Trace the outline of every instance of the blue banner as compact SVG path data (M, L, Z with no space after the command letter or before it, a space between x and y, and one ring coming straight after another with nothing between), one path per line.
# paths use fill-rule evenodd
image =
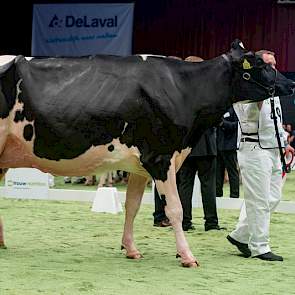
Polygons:
M132 45L133 17L134 5L133 3L116 4L34 4L33 9L32 44L32 56L80 56L102 54L127 55L131 55Z

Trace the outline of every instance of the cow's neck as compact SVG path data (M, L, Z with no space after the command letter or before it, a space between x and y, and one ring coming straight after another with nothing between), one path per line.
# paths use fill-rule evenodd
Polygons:
M232 72L230 63L221 56L212 60L203 62L197 65L193 68L191 67L187 69L190 73L187 83L191 86L188 86L191 105L191 109L195 112L196 115L219 115L224 113L232 103L232 86L231 88Z
M229 62L221 56L211 60L197 64L194 68L188 65L187 71L190 71L189 79L187 81L187 86L190 90L188 94L194 119L190 128L186 141L191 143L189 144L193 146L197 140L198 134L202 134L207 129L218 124L222 116L230 106L232 103L232 71Z

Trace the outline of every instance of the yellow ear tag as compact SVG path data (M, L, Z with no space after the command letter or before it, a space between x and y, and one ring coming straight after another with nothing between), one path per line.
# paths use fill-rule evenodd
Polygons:
M246 69L251 69L252 68L251 64L246 60L248 59L244 59L243 65L243 69L248 70Z

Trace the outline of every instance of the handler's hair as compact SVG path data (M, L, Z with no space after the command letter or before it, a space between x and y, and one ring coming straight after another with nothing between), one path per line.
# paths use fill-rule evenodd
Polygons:
M261 49L263 50L260 50L255 52L258 56L262 57L263 54L269 54L275 56L275 53L269 50Z
M200 57L196 56L189 56L185 58L185 61L194 62L201 62L205 60Z

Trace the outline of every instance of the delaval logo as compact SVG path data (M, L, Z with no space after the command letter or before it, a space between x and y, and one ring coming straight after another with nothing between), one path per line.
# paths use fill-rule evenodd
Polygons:
M56 28L69 27L67 28L74 27L78 27L76 28L84 27L84 28L88 27L97 28L95 27L108 28L117 27L118 23L118 18L116 14L114 17L108 18L100 18L90 17L86 15L85 15L81 17L77 17L72 15L68 15L63 18L60 18L56 15L54 15L50 22L48 26L52 28Z

